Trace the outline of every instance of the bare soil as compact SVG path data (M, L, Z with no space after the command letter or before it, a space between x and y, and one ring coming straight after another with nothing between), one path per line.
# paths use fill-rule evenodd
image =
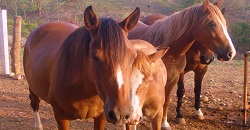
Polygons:
M247 121L247 125L243 127L243 111L242 113L243 104L243 60L232 60L234 61L224 62L214 61L209 67L209 69L204 78L201 97L208 97L208 102L202 101L201 104L201 108L204 114L205 119L201 121L194 118L194 114L195 110L193 106L194 102L193 81L193 73L191 72L185 75L186 93L184 100L182 110L187 122L185 125L179 125L175 123L175 118L176 114L175 110L176 106L176 89L172 93L172 100L168 117L169 122L173 130L177 129L186 130L192 130L205 129L212 130L222 129L235 130L250 129L250 120ZM30 130L34 129L33 113L29 104L30 102L28 96L28 87L26 79L14 80L8 76L4 75L0 75L0 130L15 130L19 129L24 130ZM41 101L39 110L44 129L49 130L58 129L54 118L51 106L45 102ZM93 121L91 118L86 120L78 120L72 121L70 128L74 130L82 129L87 130L93 129ZM149 129L149 123L144 122L139 125L139 129L144 130ZM111 124L107 124L105 128L114 130L121 129L121 126L115 126Z

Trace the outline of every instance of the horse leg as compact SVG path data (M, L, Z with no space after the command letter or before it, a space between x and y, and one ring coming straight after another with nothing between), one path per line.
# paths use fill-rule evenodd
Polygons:
M54 106L52 106L53 108L54 115L58 126L58 130L69 130L70 122L70 120L63 116L63 113L61 109Z
M94 118L94 130L104 130L106 122L106 119L104 113L103 113L98 116L99 117Z
M163 115L163 108L162 108L158 111L157 115L153 118L151 122L152 130L161 130L161 123Z
M38 96L34 94L32 90L29 89L30 95L29 93L30 102L31 100L30 104L34 112L35 125L35 129L40 130L42 130L43 129L39 114L39 112L38 114L40 100Z
M200 120L203 120L204 118L203 114L200 108L200 101L201 87L202 81L204 76L207 71L207 67L209 66L204 66L202 70L198 71L195 71L195 86L194 90L195 94L195 104L194 106L196 110L195 115L196 118Z
M176 110L177 114L176 118L176 122L179 124L186 124L185 118L183 118L183 116L181 112L182 100L184 93L185 95L184 81L184 77L185 73L183 71L180 75L178 82L177 96L178 98Z
M168 109L170 102L171 93L179 78L179 75L177 76L171 81L167 81L167 83L165 87L165 102L163 108L163 115L161 129L164 130L171 130L171 128L168 122L167 121L167 117Z

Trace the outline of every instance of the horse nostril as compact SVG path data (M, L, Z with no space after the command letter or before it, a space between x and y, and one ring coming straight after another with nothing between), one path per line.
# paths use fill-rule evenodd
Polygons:
M114 111L112 111L112 110L108 112L108 118L112 120L117 121L118 120L116 115Z
M227 57L230 58L232 57L233 52L228 52Z
M139 121L143 120L142 119L142 117L140 117Z
M210 63L214 61L214 57L211 57L210 62Z

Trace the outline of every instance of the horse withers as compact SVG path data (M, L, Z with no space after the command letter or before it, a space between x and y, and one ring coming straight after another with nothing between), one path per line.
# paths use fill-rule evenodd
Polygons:
M177 83L179 79L180 74L183 72L186 65L186 53L190 47L191 47L195 40L204 46L212 51L217 55L217 59L221 61L225 61L232 60L236 53L235 49L227 31L226 21L219 8L223 0L220 0L213 4L208 1L210 0L205 0L203 4L195 5L187 8L179 12L177 12L164 19L158 20L150 26L146 25L139 21L133 31L129 32L129 39L140 39L145 40L157 47L170 47L170 48L162 59L167 69L168 78L167 83L165 89L165 97L164 114L162 124L162 129L169 129L170 127L167 121L167 116L168 108L170 101L170 97L172 90Z
M138 8L127 17L122 22L118 23L110 18L100 18L99 20L90 5L84 12L84 18L85 26L79 28L75 25L67 23L59 22L48 23L40 26L30 34L25 45L24 54L24 70L29 85L31 105L34 112L36 128L43 129L38 112L40 99L44 100L52 106L55 118L59 129L65 130L69 129L70 120L79 119L94 118L94 129L104 129L106 121L115 124L129 123L138 122L140 116L134 119L135 115L141 115L142 111L134 111L143 103L148 99L153 99L150 97L143 99L142 95L149 94L146 90L150 89L149 84L154 83L155 75L154 73L157 68L154 64L158 64L158 59L165 54L166 51L158 51L150 54L147 59L150 66L140 65L146 63L137 61L144 55L134 48L130 40L127 39L128 31L131 31L138 20L140 12ZM159 114L151 112L148 115L152 114L152 117L161 117L162 113L159 109ZM159 97L160 93L157 98L164 99L164 93ZM160 83L164 90L164 82ZM144 110L147 112L150 108Z

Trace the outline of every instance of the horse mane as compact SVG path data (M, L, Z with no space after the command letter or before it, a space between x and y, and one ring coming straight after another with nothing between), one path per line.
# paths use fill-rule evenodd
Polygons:
M61 46L59 52L59 59L57 63L58 64L58 73L57 80L65 80L64 76L67 76L67 80L71 83L80 85L81 81L84 81L83 78L84 73L88 73L83 69L88 67L86 66L87 62L87 57L89 57L89 44L91 40L90 34L86 27L80 27L70 34L65 40Z
M204 24L208 16L201 18L199 17L202 17L200 13L203 9L203 8L202 4L199 5L195 5L187 8L179 12L177 12L163 19L159 20L157 20L154 24L153 23L145 34L146 36L146 40L155 45L153 46L169 46L173 41L177 39L186 32L191 30L195 25L199 23ZM208 9L208 11L217 10L213 12L215 12L219 13L218 10L220 11L217 6L214 5L210 3ZM219 18L223 18L223 16L221 17Z
M63 76L66 73L73 76L73 80L77 81L81 81L83 77L84 73L88 73L82 69L87 69L86 63L87 65L88 63L88 58L91 58L89 51L91 39L91 36L89 30L85 27L81 27L77 29L69 36L68 36L62 45L60 49L60 54L59 64L61 64L67 68L67 73L64 69L63 72ZM98 37L97 41L101 41L99 43L103 51L105 58L110 66L116 69L118 64L116 63L122 63L122 60L123 62L126 51L126 47L124 37L119 25L118 25L116 21L110 18L99 18L99 27L97 31L96 37ZM117 70L113 70L114 72ZM59 71L61 71L60 68Z

